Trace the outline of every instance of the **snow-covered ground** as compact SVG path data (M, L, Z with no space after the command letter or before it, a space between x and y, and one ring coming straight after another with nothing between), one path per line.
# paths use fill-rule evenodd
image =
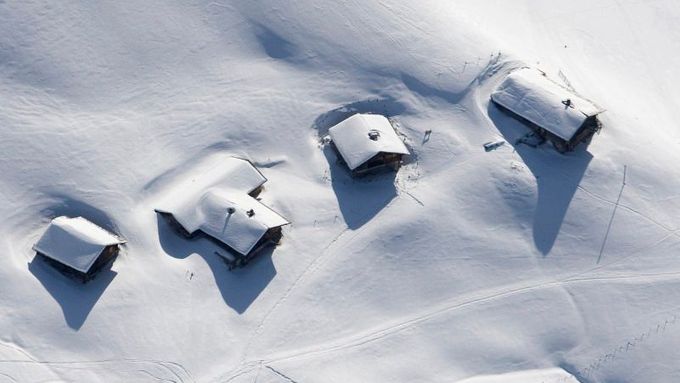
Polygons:
M98 381L271 382L645 383L680 381L680 261L680 130L675 120L680 104L680 3L673 0L541 1L537 0L327 1L39 1L0 1L0 254L0 382ZM153 212L160 196L224 154L250 158L268 179L261 201L290 220L281 245L245 268L229 272L209 240L184 240ZM513 144L528 130L489 104L489 95L510 70L527 64L537 66L606 109L603 130L588 147L562 156L546 145L537 149ZM405 137L413 156L397 175L353 181L320 140L331 126L355 112L387 114ZM83 216L128 240L113 267L86 285L75 284L35 258L31 247L56 215ZM482 144L500 139L509 143L485 153Z

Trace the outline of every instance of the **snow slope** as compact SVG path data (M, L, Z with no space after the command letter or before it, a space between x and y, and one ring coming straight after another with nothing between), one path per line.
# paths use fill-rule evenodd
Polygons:
M677 382L680 336L678 239L680 132L675 123L679 97L680 5L671 0L641 1L618 0L555 2L494 0L231 2L225 0L82 2L0 1L0 252L0 381L371 382L476 382L496 376L548 382ZM244 269L229 272L210 241L181 239L152 211L164 191L192 177L196 169L225 154L251 159L268 179L261 201L290 220L282 245ZM534 64L606 109L603 132L587 148L562 156L547 146L536 149L512 144L528 130L489 105L488 97L510 69ZM413 156L399 174L354 182L319 139L330 127L355 112L387 114L407 138ZM87 285L74 284L38 260L30 249L52 218L59 215L82 216L128 240L112 268ZM499 139L510 143L486 154L481 144Z

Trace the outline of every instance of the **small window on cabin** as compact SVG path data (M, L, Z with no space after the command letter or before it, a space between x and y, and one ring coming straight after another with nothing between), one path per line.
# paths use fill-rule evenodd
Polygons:
M380 137L380 132L376 130L370 130L368 133L369 140L370 139L374 141L377 141Z

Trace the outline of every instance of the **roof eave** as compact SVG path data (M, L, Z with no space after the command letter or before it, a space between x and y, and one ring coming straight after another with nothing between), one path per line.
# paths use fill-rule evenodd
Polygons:
M60 260L48 251L38 248L35 245L31 248L35 251L49 258L54 261L59 263L67 267L82 273L88 273L94 264L101 255L104 249L99 252L97 256L95 256L91 262L89 262L86 268L82 268L67 264ZM108 247L107 245L103 248ZM111 246L113 245L108 245Z
M565 138L564 136L560 134L555 132L542 124L535 121L521 113L514 110L510 107L501 102L494 98L492 93L492 101L499 105L500 105L515 114L521 117L535 125L547 131L564 140L569 141L575 136L576 132L569 138ZM579 110L582 114L586 114Z

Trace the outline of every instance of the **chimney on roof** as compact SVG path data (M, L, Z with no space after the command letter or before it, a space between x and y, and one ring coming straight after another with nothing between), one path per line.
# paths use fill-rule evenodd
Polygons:
M247 217L251 217L255 215L255 213L253 209L251 209L246 212L246 214L249 216Z

